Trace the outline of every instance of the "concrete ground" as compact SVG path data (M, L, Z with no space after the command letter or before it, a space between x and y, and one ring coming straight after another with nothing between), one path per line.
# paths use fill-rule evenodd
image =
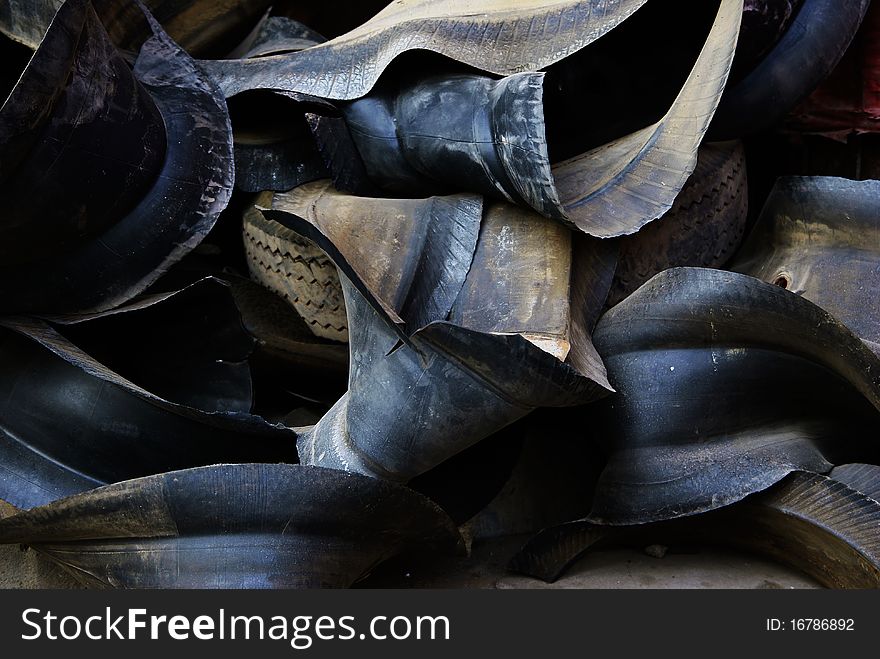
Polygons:
M511 573L504 567L527 537L496 540L474 547L470 557L431 559L402 558L389 561L360 583L357 587L480 588L519 589L525 588L578 589L811 589L822 587L806 574L756 556L712 548L697 548L686 554L667 553L660 559L641 551L625 549L597 551L579 560L555 583L549 584L536 579Z

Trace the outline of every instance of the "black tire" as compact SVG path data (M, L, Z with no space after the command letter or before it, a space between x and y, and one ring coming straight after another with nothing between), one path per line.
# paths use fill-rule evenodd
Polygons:
M608 307L616 305L656 274L668 268L686 266L718 268L725 264L742 242L748 213L748 200L745 153L741 141L702 145L700 149L697 167L670 210L661 218L635 234L620 240L620 257L608 301Z
M336 267L326 254L310 241L278 223L267 219L253 207L244 217L244 244L251 278L286 299L296 310L316 336L343 342L348 342L347 320L343 295Z
M709 132L709 140L724 140L737 138L766 129L776 123L817 87L831 72L838 63L854 37L869 6L871 0L804 0L792 24L776 45L748 75L725 91Z

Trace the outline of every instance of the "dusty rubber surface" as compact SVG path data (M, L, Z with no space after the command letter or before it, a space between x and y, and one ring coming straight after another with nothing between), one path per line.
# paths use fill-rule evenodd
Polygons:
M457 558L422 560L404 558L382 565L358 585L362 587L520 588L663 588L736 588L767 589L818 588L817 584L805 575L761 558L727 551L699 549L692 554L666 554L662 559L634 550L601 551L579 561L554 585L506 572L503 565L524 541L525 536L490 541L476 547L471 558ZM19 546L0 546L0 588L80 588L77 582L58 567L32 550L23 551ZM0 501L0 518L9 514L12 508Z
M315 336L348 342L348 330L343 295L336 268L328 256L310 241L277 223L266 219L258 211L247 213L244 223L244 240L249 269L252 277L264 286L285 298L309 325Z
M0 545L0 588L7 589L76 589L81 587L72 576L68 575L63 569L30 549L24 549L17 545ZM0 520L15 513L15 508L0 500Z
M706 144L701 147L696 170L667 214L635 235L622 239L620 258L608 306L617 304L656 274L671 267L687 266L720 268L730 259L743 240L748 212L748 200L745 153L740 142Z

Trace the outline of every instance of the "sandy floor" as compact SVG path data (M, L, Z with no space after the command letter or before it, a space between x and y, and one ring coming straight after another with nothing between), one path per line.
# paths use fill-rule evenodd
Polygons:
M508 572L504 567L526 538L499 539L475 548L469 558L432 560L403 558L389 561L360 583L359 587L493 588L506 589L535 588L651 589L704 588L782 589L820 587L816 582L802 573L758 557L714 549L700 549L688 554L667 554L661 558L655 558L643 552L629 549L598 551L580 560L553 584Z

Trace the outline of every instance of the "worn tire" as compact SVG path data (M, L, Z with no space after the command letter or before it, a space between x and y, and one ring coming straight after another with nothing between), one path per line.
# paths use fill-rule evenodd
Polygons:
M811 93L835 68L852 41L870 4L870 0L804 0L789 27L775 45L748 75L726 89L708 132L709 139L720 140L739 138L771 127Z
M284 298L293 306L316 336L343 342L348 342L347 320L342 290L335 265L314 243L279 224L264 217L255 207L245 214L243 226L245 251L251 278Z
M636 234L621 239L619 262L608 300L608 306L613 306L625 298L656 274L669 268L685 266L718 268L725 264L742 242L748 213L748 198L745 154L741 141L702 145L699 151L699 160L694 172L677 198L673 206L662 218L648 225Z

